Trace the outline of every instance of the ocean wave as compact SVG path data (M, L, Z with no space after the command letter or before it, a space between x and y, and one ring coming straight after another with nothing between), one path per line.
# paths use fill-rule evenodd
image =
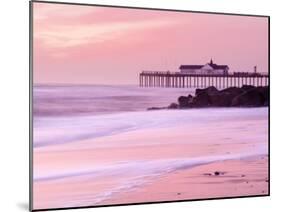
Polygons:
M174 110L150 111L129 112L91 116L44 117L36 118L34 124L34 140L33 147L38 148L53 145L66 144L64 143L79 141L87 139L113 135L136 130L160 128L166 128L176 126L183 126L185 125L191 127L197 124L202 126L210 124L235 120L245 117L248 119L255 118L257 115L267 117L267 108L255 108L254 110L250 108L232 108L218 109L211 108L207 109Z
M165 93L163 96L163 88L141 88L137 86L133 86L125 85L121 86L97 85L54 85L38 85L34 87L34 99L33 97L34 106L33 115L36 117L52 117L92 115L113 113L131 111L143 111L152 106L166 106L172 102L177 100L177 96L187 94L185 92L194 93L194 89L184 89L180 88L170 89L169 90L165 89Z

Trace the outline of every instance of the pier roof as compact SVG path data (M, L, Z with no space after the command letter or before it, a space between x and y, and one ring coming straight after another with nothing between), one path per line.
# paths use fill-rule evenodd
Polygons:
M207 65L208 65L214 69L214 70L219 69L226 69L229 67L226 65L218 65L214 63L213 63L212 59L211 62L206 64ZM181 69L200 69L205 66L203 65L182 65L178 68Z
M178 68L181 69L199 69L203 67L203 65L182 65Z
M226 65L218 65L213 63L211 64L209 63L210 66L214 69L225 69L229 67Z

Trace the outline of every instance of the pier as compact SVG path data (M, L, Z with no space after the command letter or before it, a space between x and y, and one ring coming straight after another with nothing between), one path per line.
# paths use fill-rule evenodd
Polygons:
M214 86L218 88L223 88L235 86L236 87L240 87L245 84L249 85L258 86L268 86L269 82L269 75L266 73L237 72L225 74L186 74L179 72L172 72L142 71L139 75L139 87L154 87L177 88L204 88L210 86Z

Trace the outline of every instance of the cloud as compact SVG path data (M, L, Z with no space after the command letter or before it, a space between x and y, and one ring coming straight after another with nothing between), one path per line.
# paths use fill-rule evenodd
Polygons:
M45 29L44 28L36 30L34 36L36 39L40 40L45 47L51 48L61 48L74 47L87 44L91 44L105 42L111 40L119 39L129 33L134 32L140 32L144 30L167 26L175 23L176 22L161 20L156 20L152 21L144 20L145 21L131 22L119 22L103 24L82 24L77 26L65 25L57 25L51 26Z
M105 42L112 41L125 42L127 37L137 32L139 36L157 29L165 28L180 23L179 18L177 17L183 14L170 13L169 16L163 16L162 13L151 11L135 10L111 8L95 7L70 5L39 3L34 3L34 30L35 46L39 46L53 55L67 55L63 51L70 48Z
M80 6L78 10L76 5L68 5L47 3L43 3L35 2L33 7L34 19L35 22L56 19L69 18L73 19L90 14L94 12L96 12L100 10L100 8L96 7Z

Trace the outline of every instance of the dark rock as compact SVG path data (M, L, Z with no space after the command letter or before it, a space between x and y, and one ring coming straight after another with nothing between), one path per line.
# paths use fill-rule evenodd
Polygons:
M268 106L269 102L269 86L263 86L257 87L249 85L243 85L241 88L237 87L230 87L219 91L213 86L203 89L196 89L195 96L190 95L186 96L180 96L178 99L178 104L172 103L167 107L153 107L146 109L149 110L172 109L185 108L189 108L212 107L253 107Z
M182 108L183 107L187 107L188 105L188 98L185 96L180 96L178 99L179 106Z
M171 103L168 107L168 109L176 109L180 106L179 105L175 103Z
M268 106L269 104L269 87L267 86L259 86L261 87L257 87L257 89L260 93L264 99L264 106Z
M264 106L265 100L262 94L257 88L254 88L247 91L245 91L241 94L233 98L232 103L231 101L231 106L242 106L247 107L256 106Z
M188 97L184 96L180 96L178 99L179 107L182 108L191 107L191 106L193 102L193 97L190 95L186 96Z
M149 107L151 108L147 108L147 110L157 110L166 109L166 107Z
M225 93L230 95L234 97L243 93L245 91L241 88L235 87L230 87L225 89L224 89L219 92L221 93Z
M204 93L207 93L208 95L213 94L218 92L217 88L213 86L210 86L210 87L203 89L196 89L195 94L196 97L198 94Z
M210 95L209 98L209 102L211 106L218 107L229 107L233 98L233 95L229 93L223 92L219 92L216 94Z
M210 86L210 87L203 89L196 89L195 93L195 97L193 99L193 106L196 107L206 107L211 106L211 102L210 97L212 95L216 95L220 92L213 86Z
M217 107L228 107L230 106L233 99L235 97L243 93L243 91L241 88L235 87L230 87L225 89L224 89L216 93L214 93L209 96L209 100L210 100L212 106Z
M193 96L189 94L187 97L190 101L193 99Z
M200 107L205 107L209 106L216 107L229 107L231 104L233 98L238 95L242 93L244 91L240 88L234 87L230 87L226 89L219 91L213 86L212 86L205 89L196 89L196 95L194 99L195 105L195 106Z
M209 96L208 92L202 91L204 92L200 92L197 94L196 95L193 100L193 102L194 106L199 107L205 107L210 106L210 103Z
M247 91L252 89L256 87L252 85L244 85L240 88L244 91Z

